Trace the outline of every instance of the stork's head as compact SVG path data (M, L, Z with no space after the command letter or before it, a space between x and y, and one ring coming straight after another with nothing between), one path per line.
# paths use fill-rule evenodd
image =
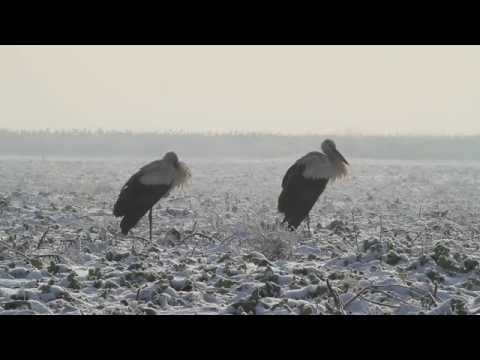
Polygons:
M165 161L171 164L175 167L175 175L173 185L173 187L179 187L183 188L183 186L187 184L191 177L191 172L187 165L183 162L179 161L178 156L173 152L167 152L164 157Z
M322 143L321 147L322 149L326 155L332 157L341 161L348 165L350 164L347 161L343 156L336 148L334 141L330 139L325 139Z
M329 139L326 139L322 142L321 146L322 150L326 153L330 153L335 150L336 150L336 146L333 140Z
M177 165L179 161L177 155L173 152L167 152L164 157L165 160L170 163L174 165Z

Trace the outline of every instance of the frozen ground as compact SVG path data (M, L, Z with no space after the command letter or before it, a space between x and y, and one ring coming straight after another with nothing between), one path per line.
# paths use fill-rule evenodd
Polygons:
M145 218L128 237L119 234L118 221L110 213L121 187L131 174L151 159L108 160L0 158L0 314L480 314L480 163L377 161L351 158L351 176L346 180L329 185L312 212L311 235L302 226L296 234L279 229L276 205L282 176L295 158L280 160L184 160L190 165L193 176L190 186L161 201L154 210L154 241L148 242L148 224Z

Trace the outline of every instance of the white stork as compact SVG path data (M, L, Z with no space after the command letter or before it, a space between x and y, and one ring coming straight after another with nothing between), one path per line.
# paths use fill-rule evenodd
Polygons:
M173 152L168 152L162 159L154 161L144 166L130 178L122 188L118 198L114 206L113 213L115 217L123 217L120 225L122 234L126 235L130 229L134 227L147 211L149 211L149 219L150 241L152 238L152 208L160 199L169 195L170 191L179 186L181 186L191 177L191 173L185 163L179 161L177 155Z
M282 181L282 191L278 200L278 211L285 216L282 224L286 222L290 230L295 230L305 218L309 217L309 213L324 190L329 180L334 180L346 176L348 162L336 148L335 144L330 138L322 142L321 147L324 153L315 151L307 154L295 162L287 171Z

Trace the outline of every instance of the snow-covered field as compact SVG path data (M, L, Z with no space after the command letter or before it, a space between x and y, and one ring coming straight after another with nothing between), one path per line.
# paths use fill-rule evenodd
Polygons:
M111 210L121 187L131 174L151 159L105 160L4 158L0 158L0 314L471 314L480 313L480 163L444 162L384 161L349 158L351 174L348 179L329 185L311 213L311 235L302 225L295 234L281 229L276 208L282 176L295 158L279 160L209 160L180 158L190 165L193 177L190 186L160 201L154 212L154 240L148 242L148 223L145 217L129 236L122 236Z

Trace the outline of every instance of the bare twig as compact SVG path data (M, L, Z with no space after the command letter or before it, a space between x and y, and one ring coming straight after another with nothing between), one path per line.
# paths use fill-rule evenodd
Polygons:
M345 308L346 308L356 299L364 293L368 291L368 290L372 287L368 286L364 288L363 288L354 296L346 302L343 306Z
M194 225L192 227L192 231L191 229L190 234L185 237L184 236L183 243L184 243L189 239L193 237L198 236L207 239L212 242L216 242L214 238L200 232L197 232L196 230L197 226L197 222L195 221Z
M212 242L215 242L215 239L214 238L209 236L202 233L200 233L197 232L193 234L195 235L193 236L197 236L207 239Z
M395 300L396 300L405 305L409 305L409 304L400 298L396 296L385 291L378 289L377 289L374 287L372 287L371 291L377 292L385 295Z
M230 235L232 236L227 237L223 240L221 241L220 245L224 245L225 243L230 242L234 239L235 235Z
M433 295L431 294L433 293L428 292L427 295L429 299L432 303L434 306L438 306L438 304Z
M413 243L414 242L421 236L422 236L423 232L421 231L417 233L415 239L413 239Z
M187 240L195 235L195 233L197 225L197 221L195 221L192 227L192 230L191 230L189 235L185 236L183 239L183 243L186 243L186 239Z
M432 292L430 290L426 291L426 295L425 297L429 299L433 306L438 306L438 304L436 300L437 287L438 287L436 282L434 282L434 286L433 295Z
M410 290L412 290L423 296L425 294L424 290L416 288L417 287L411 287L399 284L391 284L387 285L375 285L372 287L377 288L383 288L394 287L398 287Z
M131 238L140 240L144 242L150 243L151 242L147 239L139 236L134 235L130 235Z
M356 295L346 302L343 306L345 308L350 305L353 301L359 297L366 301L371 301L369 302L376 303L372 300L366 299L363 295L368 291L381 293L405 305L408 305L408 303L400 298L386 291L382 290L382 288L394 287L394 286L407 289L412 292L420 296L422 299L427 298L434 304L436 303L434 296L429 292L413 287L409 287L397 284L393 284L389 285L371 285L360 290ZM389 307L399 307L392 305L378 303L378 305L381 305Z
M3 241L0 240L0 244L1 244L11 251L12 251L18 255L22 257L30 262L34 261L34 260L30 258L30 257L15 249L8 244Z
M27 255L11 247L11 246L0 240L0 244L1 244L11 251L12 251L26 260L34 266L38 266L38 260L37 262L36 258L47 257L53 257L57 259L66 263L67 262L65 258L58 254L32 254L31 256L27 256Z
M196 236L207 239L212 242L215 243L215 239L209 236L202 233L196 232L195 233L189 234L184 240L195 237ZM193 254L199 243L199 240L197 240L193 249L192 250L191 256L193 256Z
M141 290L148 286L146 283L143 287L139 287L136 294L136 301L138 301L140 293Z
M50 229L50 227L47 227L46 231L44 232L39 241L37 245L37 249L39 249L43 243L46 237L46 236Z
M382 243L383 227L383 222L382 215L380 215L380 235L379 237L380 243L384 244Z
M215 239L207 235L200 233L196 232L194 233L189 235L188 237L190 237L199 236L199 237L208 239L210 241L215 242ZM197 241L194 246L193 248L190 256L193 256L194 252L196 249L199 243L199 241Z
M422 257L425 256L425 236L422 236L421 241L422 239L421 243L421 247L422 251L421 255Z
M398 308L401 306L395 305L387 304L374 301L363 296L367 291L369 291L378 292L388 296L395 300L399 301L402 303L407 304L407 303L400 299L386 292L379 289L377 289L375 285L374 285L363 288L357 294L344 304L344 308L345 308L351 304L355 299L360 298L363 300L377 305L384 306L392 308Z
M61 255L57 254L33 254L32 257L33 255L36 259L39 258L53 258L57 261L67 264L71 263L71 261ZM35 266L33 263L31 264Z
M194 250L195 251L198 245L199 241L197 239L197 241L192 249L192 251L190 255L191 256L195 255L194 254Z
M360 295L360 298L365 301L368 302L381 306L383 306L393 308L398 308L401 307L397 305L393 305L377 302L373 300L369 299L368 299Z
M360 251L358 243L358 229L356 227L354 214L354 210L352 210L352 227L354 231L355 242L358 255L360 252Z
M329 292L333 298L338 311L341 314L345 314L343 305L341 301L337 292L332 288L328 279L326 281L327 287Z

